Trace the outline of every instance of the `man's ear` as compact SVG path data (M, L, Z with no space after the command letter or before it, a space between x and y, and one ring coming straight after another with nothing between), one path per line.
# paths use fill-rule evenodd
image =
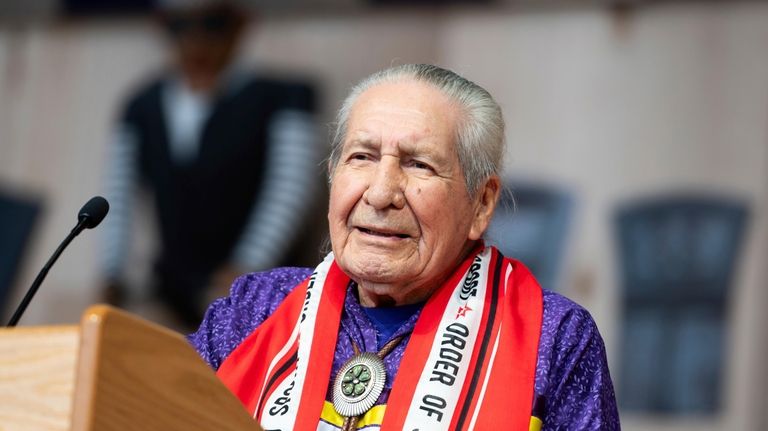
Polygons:
M469 240L476 240L480 239L490 223L492 217L498 201L501 191L501 181L498 176L494 175L489 177L476 193L476 206L472 225L469 234Z

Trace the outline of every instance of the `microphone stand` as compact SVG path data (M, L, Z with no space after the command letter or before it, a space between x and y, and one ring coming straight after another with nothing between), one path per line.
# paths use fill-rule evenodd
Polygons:
M32 285L21 302L6 327L15 327L29 304L41 285L51 267L57 260L63 251L76 236L81 233L89 219L88 217L82 217L77 224L59 246L38 274Z

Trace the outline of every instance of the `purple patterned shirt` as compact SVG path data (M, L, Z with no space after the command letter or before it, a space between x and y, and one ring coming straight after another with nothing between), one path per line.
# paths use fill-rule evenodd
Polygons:
M608 369L603 341L592 318L586 310L561 295L543 290L543 321L538 353L535 382L536 398L544 400L543 430L596 430L611 431L620 429L614 391ZM198 331L189 336L189 340L207 362L216 370L237 346L272 313L293 288L312 273L310 268L279 268L270 271L245 275L237 279L233 285L229 297L218 299L210 306ZM345 301L331 375L334 376L343 363L353 355L352 340L364 351L377 351L377 331L367 317L350 286ZM411 332L420 313L416 312L390 338L405 335L404 339L385 359L387 374L387 384L377 404L385 404ZM330 399L330 384L326 399Z

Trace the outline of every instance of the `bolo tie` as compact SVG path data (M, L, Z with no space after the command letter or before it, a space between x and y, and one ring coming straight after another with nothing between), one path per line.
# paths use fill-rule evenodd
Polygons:
M333 406L337 413L344 417L344 420L341 431L353 431L357 429L357 422L361 416L374 406L385 386L386 380L386 372L383 360L402 340L404 336L399 336L389 341L377 353L369 352L361 352L355 341L350 339L354 350L354 355L341 367L336 376L333 387Z

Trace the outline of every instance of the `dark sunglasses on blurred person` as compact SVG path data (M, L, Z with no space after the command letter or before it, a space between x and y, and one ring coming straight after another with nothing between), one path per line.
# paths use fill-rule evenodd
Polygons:
M177 15L167 15L163 20L166 29L173 37L178 37L197 32L205 35L214 36L224 35L232 31L236 25L236 19L233 15L228 13L219 12L217 13Z

